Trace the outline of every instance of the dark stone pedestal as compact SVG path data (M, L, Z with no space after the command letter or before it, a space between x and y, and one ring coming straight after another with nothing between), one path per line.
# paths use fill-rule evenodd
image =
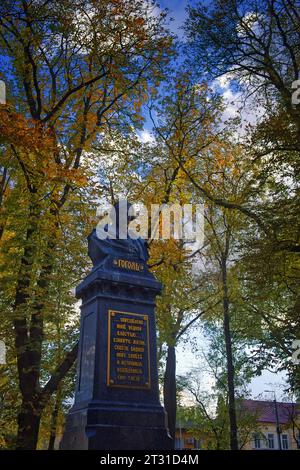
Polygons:
M172 448L172 440L167 432L165 412L159 401L156 355L156 343L154 309L156 295L161 291L161 286L149 271L146 264L138 260L109 256L102 265L94 269L78 287L76 293L77 297L82 299L81 316L81 332L78 359L78 373L75 402L67 417L66 428L61 444L61 449L130 450L168 450Z

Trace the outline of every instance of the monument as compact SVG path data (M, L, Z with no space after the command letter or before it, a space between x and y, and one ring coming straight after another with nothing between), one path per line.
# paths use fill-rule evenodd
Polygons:
M168 450L172 448L172 440L167 432L165 412L159 401L155 323L154 311L155 305L155 297L161 292L161 285L150 272L147 265L148 253L146 242L140 238L132 239L129 233L126 238L120 238L120 204L115 204L116 224L115 238L99 239L95 230L88 236L88 251L93 263L93 269L75 290L77 298L82 299L80 336L77 369L77 379L75 401L67 417L65 430L61 444L61 449L127 450ZM126 204L126 229L133 216L129 216L130 206Z

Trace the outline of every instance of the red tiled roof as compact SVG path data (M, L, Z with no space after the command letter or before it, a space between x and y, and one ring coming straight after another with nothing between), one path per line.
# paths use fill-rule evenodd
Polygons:
M263 422L272 423L276 423L275 405L273 401L251 400L242 400L242 409L244 408L248 412L257 416L258 421ZM300 416L300 407L295 403L281 402L277 402L277 406L279 422L281 424L286 424L291 421L291 417Z

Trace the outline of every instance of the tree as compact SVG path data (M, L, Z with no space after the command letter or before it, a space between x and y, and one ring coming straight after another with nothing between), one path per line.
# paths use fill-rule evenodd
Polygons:
M206 215L206 219L213 234L213 239L210 239L210 249L212 250L214 261L217 261L218 266L221 279L222 291L223 315L223 326L226 349L227 367L227 376L229 405L228 409L230 426L230 446L231 450L238 450L238 435L235 400L235 387L234 383L235 375L234 362L232 350L232 335L230 321L230 302L228 280L228 272L231 249L232 228L230 222L228 222L228 214L223 213L221 216L222 221L220 227L220 223L212 213Z
M232 331L232 318L234 311L234 303L237 303L236 292L236 284L239 285L239 281L234 274L233 266L239 262L238 243L238 237L245 228L245 217L242 218L238 212L221 206L217 206L211 201L206 205L205 214L205 233L206 247L201 254L204 259L204 268L206 272L202 277L202 290L205 291L205 283L211 296L214 289L215 300L220 299L222 306L218 314L216 313L215 321L222 319L225 349L226 365L226 375L228 398L228 408L230 431L230 447L233 451L238 449L238 431L236 405L235 376L235 369L233 351L233 342L234 328ZM242 203L247 185L247 178L244 174L241 162L242 150L238 145L224 145L220 152L215 152L214 159L210 158L203 167L207 169L201 178L192 177L196 188L206 180L215 193L223 200L233 197L238 198ZM218 308L213 309L218 313Z
M234 0L215 0L208 6L200 2L197 6L188 8L189 16L185 26L193 53L193 59L207 71L211 77L217 77L227 73L236 80L239 86L248 93L255 94L267 111L266 118L274 118L269 123L274 125L268 129L273 135L273 145L263 148L262 152L284 151L286 158L299 150L295 143L299 140L300 113L299 108L293 105L292 98L293 91L292 82L298 79L300 70L300 57L298 45L299 37L298 27L300 6L298 0L265 0L259 1L245 0L238 2ZM284 116L281 125L284 133L277 134L277 142L275 141L274 124L281 113L285 113L286 117L293 123L289 133ZM293 137L292 142L287 139L288 135ZM280 146L281 137L286 140Z
M108 0L103 2L80 0L75 4L69 0L49 2L40 0L29 1L23 0L15 2L3 1L0 8L1 46L9 66L3 77L11 91L9 105L1 105L0 120L2 155L2 191L5 203L4 214L1 218L1 233L4 238L4 265L8 262L5 256L16 258L12 276L13 284L7 297L13 325L19 384L22 400L18 420L17 449L32 449L36 447L41 416L52 394L73 363L77 352L77 345L68 351L56 370L52 370L46 383L41 383L43 347L47 335L48 305L65 232L71 230L69 214L79 214L71 194L80 199L82 195L81 188L88 183L87 152L92 142L99 141L108 128L140 120L139 110L151 80L159 81L171 41L164 28L164 14L155 18L149 10L149 3L138 0L134 2Z
M224 200L215 191L196 182L199 191L208 199L223 207L238 211L247 216L249 220L248 234L242 244L245 263L240 265L247 299L256 315L262 317L263 333L260 337L262 341L261 353L273 349L272 361L280 360L282 368L288 368L291 386L296 390L299 385L299 374L290 359L292 354L291 341L299 336L299 268L297 259L299 250L299 150L300 108L292 103L293 83L299 76L300 64L298 27L300 10L299 1L274 0L237 2L233 0L220 1L216 0L208 5L200 2L197 6L190 7L186 27L194 70L214 80L224 75L244 100L250 113L251 106L260 107L262 114L260 119L246 127L246 132L239 138L249 159L243 170L248 173L247 196L242 202L231 195Z
M299 76L300 59L298 44L298 33L299 3L295 1L279 1L268 0L256 2L249 0L238 2L233 0L223 1L216 0L208 7L200 4L196 7L189 8L189 19L186 23L186 29L193 53L193 60L207 72L212 79L226 74L245 97L254 96L256 107L258 102L264 112L263 117L257 125L248 127L246 144L251 146L252 159L250 169L254 172L252 184L258 194L264 193L264 200L253 199L248 215L253 218L268 235L275 251L299 252L297 221L298 213L295 205L297 200L297 176L299 172L299 150L300 108L292 104L292 84ZM238 204L236 208L247 214L244 207ZM266 188L271 188L270 195L265 193ZM288 220L282 216L283 210ZM290 179L286 182L287 174Z
M149 110L153 125L154 142L149 146L148 171L143 183L143 198L148 204L155 203L160 205L176 203L183 204L195 202L192 186L180 167L183 160L188 166L192 166L200 151L215 140L214 127L220 103L212 96L209 102L207 98L210 92L205 86L194 87L190 82L188 75L180 71L170 78L162 96L157 98L156 103L149 103ZM193 270L199 247L192 249L187 241L178 240L172 233L171 240L156 241L151 239L150 244L151 259L150 264L165 287L157 308L159 343L162 349L166 343L166 366L164 376L164 403L168 417L168 423L171 436L175 439L176 419L176 347L190 328L194 326L204 313L202 306L203 296L199 288L199 281Z
M205 346L201 350L199 359L200 365L178 379L181 386L181 393L182 403L192 402L188 407L181 405L179 416L183 417L190 423L189 432L197 439L201 440L201 448L217 450L231 448L230 423L228 410L229 398L227 378L226 347L222 325L217 323L214 316L210 316L209 320L203 323L202 327L206 340ZM245 350L245 343L234 336L233 347L232 346L236 373L234 377L236 394L235 398L236 418L239 430L238 449L242 449L251 438L254 431L258 429L256 415L247 413L243 407L243 399L248 395L247 386L255 371L248 361L248 356Z

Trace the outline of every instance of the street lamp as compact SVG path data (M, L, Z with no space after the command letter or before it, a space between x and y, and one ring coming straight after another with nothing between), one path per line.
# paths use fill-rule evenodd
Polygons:
M281 450L282 450L281 434L281 430L279 422L278 410L276 396L275 391L265 390L265 392L272 393L274 394L274 400L273 400L275 412L276 422L276 429L278 441L278 449Z

